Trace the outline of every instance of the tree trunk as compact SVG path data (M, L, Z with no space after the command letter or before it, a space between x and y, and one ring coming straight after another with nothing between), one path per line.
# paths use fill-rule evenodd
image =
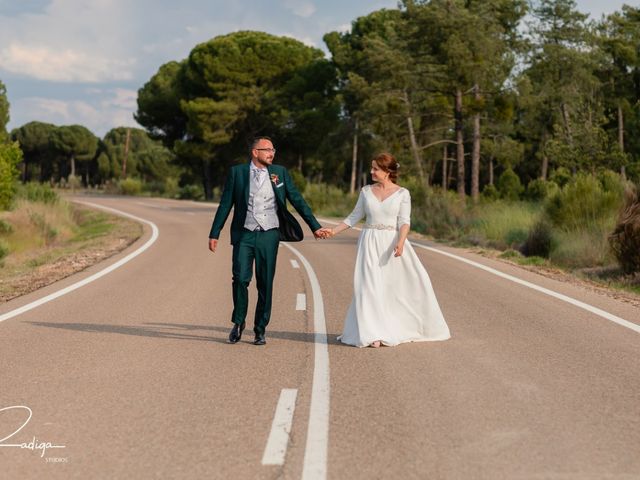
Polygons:
M479 199L479 181L480 159L480 144L481 140L480 123L480 113L478 112L474 114L473 121L473 134L472 157L471 188L471 194L473 202L477 203ZM480 96L479 87L476 83L474 87L475 95L475 99L479 100Z
M356 187L357 170L358 162L358 129L359 125L356 117L355 121L353 141L352 158L352 166L350 184L350 192L351 194L355 193Z
M407 106L408 113L406 119L408 127L412 154L420 180L422 185L427 185L424 171L422 167L422 162L414 131L413 122L411 115L411 112L408 95L406 91L404 91L404 99Z
M625 150L624 147L624 119L623 114L622 107L619 103L617 108L618 112L618 139L619 147L622 154ZM623 180L626 180L626 172L625 165L622 163L620 172Z
M494 171L493 158L492 156L489 160L489 183L490 185L494 185Z
M71 169L70 173L70 177L75 177L75 158L73 154L71 154L70 161L70 169Z
M125 142L124 153L122 169L122 178L126 178L126 170L128 158L130 139L130 130L128 127Z
M445 190L447 189L447 169L448 171L447 164L448 160L447 157L448 151L446 143L443 147L442 169L442 189Z
M547 140L547 133L548 132L544 131L541 143L542 161L541 172L540 179L547 181L548 172L549 160L547 155L545 151Z
M456 142L457 146L456 150L457 170L457 191L461 199L465 200L465 169L463 135L462 101L462 91L458 88L455 95L455 122Z
M562 116L565 130L568 142L570 146L573 146L573 138L568 109L567 106L564 102L561 106Z

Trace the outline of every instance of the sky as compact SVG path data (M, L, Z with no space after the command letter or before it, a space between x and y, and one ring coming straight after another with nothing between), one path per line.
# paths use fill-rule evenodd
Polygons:
M108 0L0 0L0 80L5 84L10 105L9 130L34 120L61 125L79 124L85 126L101 137L112 128L119 126L138 126L132 116L136 109L137 92L165 62L185 59L193 47L216 36L240 30L256 30L294 38L328 53L322 38L324 34L333 31L347 31L354 19L381 8L397 8L398 0ZM638 0L577 0L578 9L594 18L621 9L623 4L637 5Z

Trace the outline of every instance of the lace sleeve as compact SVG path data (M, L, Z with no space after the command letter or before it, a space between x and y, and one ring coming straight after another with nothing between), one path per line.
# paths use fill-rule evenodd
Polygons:
M405 189L402 193L402 197L400 206L398 216L397 224L399 229L403 225L410 225L411 211L411 201L410 192Z
M354 227L365 215L364 202L364 188L360 190L358 199L356 205L353 210L347 218L345 218L343 222L350 227Z

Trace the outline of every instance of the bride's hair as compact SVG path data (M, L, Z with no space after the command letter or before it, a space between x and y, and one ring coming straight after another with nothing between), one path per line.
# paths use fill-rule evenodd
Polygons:
M397 183L399 164L396 160L394 156L387 152L383 152L374 157L373 160L381 170L389 174L389 178L393 183Z

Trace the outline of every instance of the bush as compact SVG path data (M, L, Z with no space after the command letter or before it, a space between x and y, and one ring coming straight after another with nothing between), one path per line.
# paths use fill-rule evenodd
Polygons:
M540 179L536 179L529 182L526 189L526 199L534 201L541 201L553 195L559 191L559 187L555 182L547 181Z
M610 170L604 170L598 174L598 179L603 189L602 191L615 193L621 197L624 197L625 193L625 183L622 178L619 174Z
M142 191L142 183L139 179L129 178L118 181L118 190L120 194L126 195L130 195L134 196L136 195L140 195Z
M513 170L509 168L502 173L498 180L498 190L502 198L513 201L518 200L524 189L517 174Z
M428 190L424 198L416 197L412 192L412 224L411 228L417 232L426 233L438 238L459 239L468 224L466 209L466 205L455 192L437 188L433 188Z
M0 234L9 234L13 232L13 227L10 223L3 219L0 219Z
M563 167L559 167L552 172L549 178L550 182L551 181L560 187L564 187L572 178L571 174L567 168Z
M0 140L0 209L5 210L9 209L13 202L16 190L16 182L19 173L17 167L22 160L22 152L17 142L13 143L5 143Z
M34 182L30 182L19 186L17 192L17 197L22 198L31 202L35 202L47 204L56 204L59 200L59 195L53 190L49 184L42 184Z
M629 189L625 195L625 203L619 215L616 227L613 232L609 237L609 244L619 264L624 272L628 274L640 272L640 196L637 189Z
M0 239L0 260L4 259L10 252L10 248L8 243L4 239Z
M334 186L321 183L308 183L304 192L304 197L316 214L339 217L345 217L352 211L355 206L357 199L356 195L351 195Z
M482 194L482 198L487 201L494 201L498 199L499 199L500 195L495 185L491 184L487 184L483 189Z
M554 264L569 268L578 268L603 266L608 264L615 260L611 254L607 244L607 232L595 229L566 232L561 230L554 231L554 244L549 256L549 258Z
M197 200L201 200L205 198L203 186L199 185L195 185L189 184L181 187L178 193L178 199Z
M304 192L306 188L307 182L303 174L297 169L293 169L289 170L290 175L296 187L300 192Z
M486 239L482 241L475 240L471 243L483 244L500 249L504 249L512 247L519 248L526 241L528 232L534 223L535 219L539 216L540 206L527 202L513 202L498 201L490 203L485 203L478 206L471 212L473 220L469 229L467 239Z
M535 256L546 258L548 258L552 249L552 230L550 225L543 220L540 220L532 227L520 251L523 255L528 257Z
M545 215L554 226L567 231L575 231L587 229L600 230L604 228L609 230L613 228L613 222L622 203L622 193L604 191L598 179L591 175L579 174L559 192L548 200L545 206Z

